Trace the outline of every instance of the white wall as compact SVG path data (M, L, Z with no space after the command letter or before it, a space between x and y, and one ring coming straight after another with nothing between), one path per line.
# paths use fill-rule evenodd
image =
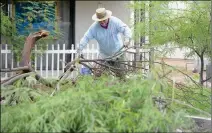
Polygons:
M185 54L190 51L187 51L189 50L176 48L175 47L175 51L171 54L173 55L169 55L166 57L171 58L184 59L193 59L191 57L189 58L185 58Z

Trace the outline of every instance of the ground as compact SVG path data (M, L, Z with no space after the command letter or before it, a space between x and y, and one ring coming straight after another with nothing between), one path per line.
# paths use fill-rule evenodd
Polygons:
M191 77L193 78L194 77L198 77L198 73L194 73L193 71L195 67L194 62L194 60L179 59L169 58L163 58L164 62L169 65L177 67L179 69L187 74ZM178 72L174 72L172 75L176 82L181 82L185 81L185 79L186 77L182 74ZM212 85L210 84L212 83L208 82L204 84L205 86L209 87ZM205 80L206 77L206 73L205 70L203 74ZM157 60L160 61L162 60Z

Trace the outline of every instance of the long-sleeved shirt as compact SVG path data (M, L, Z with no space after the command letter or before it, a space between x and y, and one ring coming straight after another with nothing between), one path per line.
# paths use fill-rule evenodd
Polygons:
M121 36L121 32L124 36L124 38L130 39L132 38L132 34L130 28L118 18L113 16L111 16L109 20L109 23L107 29L103 28L98 22L94 22L89 28L84 35L80 41L79 48L81 50L86 46L91 39L96 39L96 40L98 43L99 47L99 51L102 56L107 57L112 55L118 51L123 45L122 37Z

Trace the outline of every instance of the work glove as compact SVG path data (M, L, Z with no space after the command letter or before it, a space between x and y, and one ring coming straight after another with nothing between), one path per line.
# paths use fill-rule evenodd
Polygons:
M82 51L83 50L80 50L79 48L77 49L76 50L77 57L81 57Z
M128 38L126 38L124 42L124 47L127 48L129 47L130 43L130 39Z

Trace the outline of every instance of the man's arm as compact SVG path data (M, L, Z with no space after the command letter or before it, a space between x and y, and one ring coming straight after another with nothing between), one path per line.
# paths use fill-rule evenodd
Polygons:
M120 19L116 19L119 21L117 21L117 25L118 27L117 28L119 32L123 33L123 34L126 40L127 39L131 39L132 38L132 34L131 29L127 26L129 25L127 25L122 21Z
M132 38L132 34L131 30L124 22L117 18L117 25L118 27L117 28L119 32L123 33L124 37L124 46L127 47L130 45L130 41Z
M82 38L81 37L80 43L78 49L78 51L82 51L85 46L87 45L90 40L94 38L93 33L91 27L86 31L86 32Z

